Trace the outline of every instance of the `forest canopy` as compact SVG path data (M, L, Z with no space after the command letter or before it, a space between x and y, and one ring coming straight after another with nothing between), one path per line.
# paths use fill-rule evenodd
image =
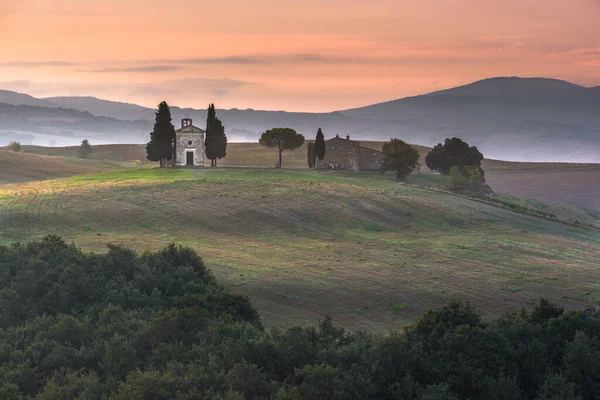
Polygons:
M485 320L470 304L454 299L442 308L429 311L403 332L380 335L338 329L328 317L316 326L295 327L287 330L264 329L257 313L247 298L229 293L209 272L200 257L190 248L170 245L159 251L140 254L118 245L109 245L107 254L87 253L51 235L38 242L0 247L0 399L13 399L419 399L595 399L600 390L600 314L597 310L569 311L542 299L533 310L510 310L494 320Z

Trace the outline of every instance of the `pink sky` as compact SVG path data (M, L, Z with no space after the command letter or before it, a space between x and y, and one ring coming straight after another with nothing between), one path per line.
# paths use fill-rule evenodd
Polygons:
M600 86L600 0L373 0L369 1L339 0L231 0L215 1L177 0L0 0L0 88L24 92L37 96L90 95L113 100L132 102L153 107L164 99L174 105L203 108L212 101L220 108L245 108L324 112L360 106L446 88L493 76L540 76L564 79L586 86Z

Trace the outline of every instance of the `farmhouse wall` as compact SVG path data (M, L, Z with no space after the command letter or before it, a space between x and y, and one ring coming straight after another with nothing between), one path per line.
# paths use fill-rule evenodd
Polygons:
M359 167L360 170L378 170L381 168L383 155L382 152L367 148L363 147L358 147Z
M326 152L325 157L320 163L320 167L330 168L334 166L341 169L354 171L365 170L378 170L381 165L382 153L375 150L359 146L360 142L337 137L326 141Z

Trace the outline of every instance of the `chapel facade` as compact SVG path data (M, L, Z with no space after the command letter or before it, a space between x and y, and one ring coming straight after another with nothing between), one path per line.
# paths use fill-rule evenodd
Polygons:
M175 166L199 167L204 167L205 147L204 148L205 131L193 125L193 120L189 118L182 119L181 128L176 131L176 138L174 148L174 153L173 158Z

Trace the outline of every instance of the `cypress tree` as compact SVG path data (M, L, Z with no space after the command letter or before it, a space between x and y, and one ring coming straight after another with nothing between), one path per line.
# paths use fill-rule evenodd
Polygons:
M155 120L154 128L150 135L151 139L146 148L148 161L160 161L160 167L165 167L170 159L171 160L173 156L173 149L175 138L175 129L172 123L172 118L169 105L164 101L159 104Z
M316 137L315 144L315 148L314 150L316 158L320 161L322 161L325 157L326 151L326 147L324 137L324 135L321 129L322 128L319 128Z
M93 151L92 147L89 143L89 139L84 139L81 143L80 147L78 151L78 156L81 158L87 158Z
M211 160L211 166L217 166L217 160L226 157L227 138L225 132L225 128L222 123L221 120L216 117L216 112L214 104L210 104L208 110L207 115L206 136L205 141L206 157Z
M315 147L315 143L313 142L308 142L307 145L307 159L308 167L310 168L314 168L315 166L316 158Z
M205 137L205 153L207 158L211 160L211 167L215 165L215 158L216 148L214 129L215 124L216 120L216 111L213 103L209 105L207 112L206 128Z

